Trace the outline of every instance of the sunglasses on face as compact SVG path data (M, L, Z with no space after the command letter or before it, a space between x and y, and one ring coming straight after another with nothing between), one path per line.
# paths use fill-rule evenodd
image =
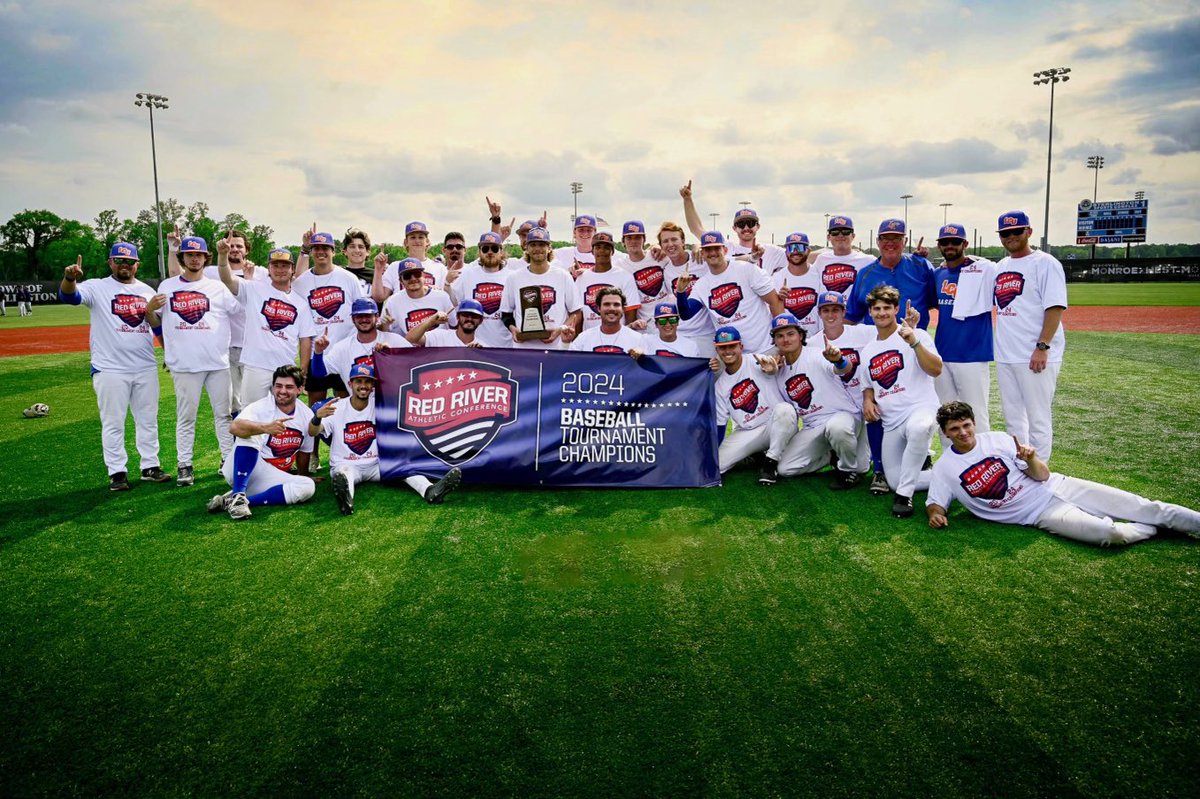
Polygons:
M401 279L405 281L415 279L423 279L423 271L407 271L401 274Z
M833 237L848 236L853 236L853 230L843 229L829 230L829 236Z
M450 250L465 250L465 245L461 244L446 244L443 249Z
M960 246L966 244L966 240L954 238L956 239L943 239L938 241L938 246Z
M678 317L664 317L655 320L658 326L677 325L679 320Z
M786 252L790 254L801 254L808 251L807 245L799 244L791 244L786 246Z
M1020 236L1025 232L1025 228L1018 228L1012 229L998 232L1001 239Z
M753 228L758 226L758 222L751 220L743 220L735 223L734 227L738 229L744 229Z
M497 245L479 245L479 252L484 253L497 253L500 251L500 247Z

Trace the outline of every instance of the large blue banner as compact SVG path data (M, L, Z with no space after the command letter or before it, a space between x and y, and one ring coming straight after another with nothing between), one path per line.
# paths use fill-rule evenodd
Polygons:
M703 487L720 485L711 371L702 359L646 356L636 360L626 355L530 350L441 348L384 350L374 355L379 384L375 403L382 480L399 480L417 473L436 478L458 465L467 481L477 483L603 487Z

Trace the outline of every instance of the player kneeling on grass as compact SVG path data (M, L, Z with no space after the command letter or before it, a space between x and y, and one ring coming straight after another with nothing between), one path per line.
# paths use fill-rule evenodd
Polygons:
M315 482L307 476L314 440L307 430L313 415L308 406L297 401L304 384L303 372L293 364L276 368L273 374L270 394L245 407L229 428L236 439L232 457L226 460L221 472L233 490L210 500L207 510L214 513L225 509L234 520L250 518L252 505L283 505L303 502L314 496ZM295 463L299 474L288 473Z
M1052 472L1032 447L1003 432L975 432L974 411L967 403L956 401L943 404L937 412L937 424L952 443L934 466L927 501L928 524L933 528L948 528L947 510L955 498L974 516L990 521L1034 526L1064 537L1100 546L1132 544L1156 535L1156 527L1183 532L1200 539L1200 513L1177 505L1155 501L1109 486ZM1129 520L1118 523L1113 517Z
M364 363L351 367L349 380L350 394L348 399L331 399L319 407L307 430L309 435L327 437L330 445L331 480L338 507L343 515L353 514L354 485L361 482L377 482L381 479L376 436L374 394L376 380L373 367ZM419 474L405 478L405 482L431 504L441 504L448 493L458 486L461 480L461 471L455 466L440 480L435 483Z

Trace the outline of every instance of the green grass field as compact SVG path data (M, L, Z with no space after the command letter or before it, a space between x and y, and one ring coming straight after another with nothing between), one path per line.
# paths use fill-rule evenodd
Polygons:
M1120 550L1091 549L1031 529L980 524L955 509L947 532L890 518L888 498L831 493L823 476L759 488L748 471L733 473L721 489L679 491L513 490L466 486L440 507L425 506L408 488L362 487L352 521L338 516L327 481L307 506L258 510L247 523L204 513L204 501L224 489L213 453L198 459L198 485L190 490L139 483L126 495L108 493L86 355L0 359L0 438L7 456L0 478L0 720L0 793L7 795L678 795L1163 797L1196 795L1200 744L1200 542L1171 538ZM1200 507L1199 336L1071 333L1057 404L1055 469ZM164 372L160 424L164 466L174 465L172 383ZM215 450L210 416L202 404L198 449ZM23 420L19 410L38 400L53 405L46 420Z

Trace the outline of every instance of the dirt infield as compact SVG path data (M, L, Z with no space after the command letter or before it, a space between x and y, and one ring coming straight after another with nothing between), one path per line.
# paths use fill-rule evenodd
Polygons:
M1081 306L1068 309L1063 317L1067 330L1117 332L1200 334L1200 307L1172 307L1156 306L1130 307ZM69 326L33 328L0 331L0 357L49 354L88 351L89 329L86 325ZM936 325L936 310L931 321Z

